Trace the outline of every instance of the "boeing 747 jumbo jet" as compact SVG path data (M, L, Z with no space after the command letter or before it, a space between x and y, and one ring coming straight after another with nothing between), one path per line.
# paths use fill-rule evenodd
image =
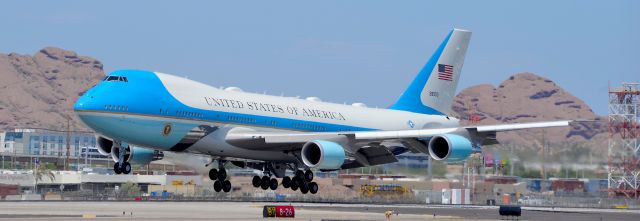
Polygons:
M212 160L208 164L218 163L208 173L216 191L228 192L232 189L225 167L230 164L262 170L265 176L253 178L253 186L275 190L281 182L283 187L315 194L318 190L312 170L328 171L362 167L397 162L396 155L408 152L429 154L433 160L464 161L473 151L479 151L481 145L496 144L496 132L532 128L567 126L571 121L560 121L480 126L460 126L459 120L449 115L471 35L470 31L454 29L447 36L398 100L387 109L369 108L362 105L346 105L324 102L316 98L301 99L244 92L238 88L220 89L181 77L155 72L136 70L114 71L80 97L74 107L81 120L97 132L100 153L113 156L115 173L131 173L131 163L146 164L162 158L165 153L179 153L206 156ZM286 175L287 170L294 172L292 177Z

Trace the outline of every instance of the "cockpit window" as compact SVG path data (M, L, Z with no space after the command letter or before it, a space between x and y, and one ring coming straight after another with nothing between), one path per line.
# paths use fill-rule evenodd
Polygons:
M108 76L102 81L113 81L128 82L127 77L117 76Z

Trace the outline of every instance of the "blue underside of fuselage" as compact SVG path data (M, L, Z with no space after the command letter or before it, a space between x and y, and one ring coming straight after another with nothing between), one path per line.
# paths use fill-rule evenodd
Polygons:
M92 128L102 134L110 137L119 139L131 144L151 147L168 150L180 141L190 130L199 125L195 123L188 123L176 121L171 121L164 119L156 119L147 117L141 118L120 114L103 114L86 112L88 113L79 113L80 118ZM171 127L171 131L168 133L164 133L165 127L168 123Z

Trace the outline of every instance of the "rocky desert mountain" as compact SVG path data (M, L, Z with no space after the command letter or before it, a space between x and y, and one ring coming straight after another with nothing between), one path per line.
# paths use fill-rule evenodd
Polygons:
M496 87L488 84L474 86L463 90L457 96L452 109L460 119L470 119L472 115L477 121L472 122L466 121L467 124L494 124L569 119L578 119L597 120L593 123L579 125L569 128L540 129L501 133L498 138L503 143L535 148L543 142L554 143L591 141L589 145L606 147L606 132L605 125L586 103L564 90L551 80L531 73L520 73L509 78ZM77 118L71 109L74 102L82 93L104 77L103 64L94 58L78 55L74 52L48 46L33 55L7 54L0 54L0 130L37 127L55 129L64 129L67 117L71 117L71 127L76 130L89 130ZM607 148L598 148L604 151Z
M70 127L75 130L89 130L79 120L72 111L73 104L81 94L105 76L102 63L94 58L78 55L74 52L52 47L47 47L32 55L24 55L13 53L0 55L0 130L19 128L44 128L61 130L66 128L66 118L71 118Z
M519 123L541 121L564 120L594 120L592 122L577 124L572 127L524 130L512 132L498 133L498 139L502 143L528 147L537 148L544 142L553 149L554 144L581 143L598 149L597 153L606 153L606 148L596 148L607 146L607 133L604 121L592 111L590 107L584 102L563 89L551 80L531 73L519 73L509 78L496 87L486 84L470 87L463 90L457 95L452 108L456 115L462 119L466 119L465 123L481 125L508 123Z

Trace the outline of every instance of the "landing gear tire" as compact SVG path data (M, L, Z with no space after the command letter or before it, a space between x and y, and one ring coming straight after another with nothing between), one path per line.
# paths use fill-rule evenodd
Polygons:
M261 187L261 178L258 176L254 176L252 180L252 185L256 188Z
M114 165L114 168L113 169L115 174L121 174L122 172L120 169L119 163L116 162Z
M221 181L217 180L214 183L214 189L216 192L220 192L222 189L222 185Z
M122 169L122 173L127 174L131 173L132 170L131 165L129 162L124 162L123 165Z
M307 193L309 190L307 183L302 183L304 184L300 185L300 189L301 193L306 194L307 194Z
M218 172L217 176L218 180L222 181L226 180L227 176L227 173L225 168L220 168L218 171Z
M315 194L317 193L319 188L316 182L311 182L311 184L310 182L308 186L309 191L311 194Z
M290 186L291 190L296 191L300 187L301 183L298 177L294 177L291 182Z
M310 170L306 170L304 173L304 178L306 182L310 182L312 181L314 177L314 173Z
M282 185L284 188L288 188L291 187L291 181L292 181L290 177L286 176L282 179Z
M231 183L229 180L225 180L224 182L223 180L221 187L222 185L222 190L225 192L229 192L231 189L232 188ZM219 182L221 181L216 181Z
M295 173L295 177L296 177L302 180L304 179L304 172L301 170L297 170Z
M278 183L277 179L273 178L272 178L269 183L269 188L272 190L276 190L278 187Z
M218 178L218 170L214 168L215 169L211 169L209 172L209 178L212 180L217 180Z
M263 176L261 180L261 187L264 191L265 190L269 189L269 185L270 181L269 177L265 176Z

